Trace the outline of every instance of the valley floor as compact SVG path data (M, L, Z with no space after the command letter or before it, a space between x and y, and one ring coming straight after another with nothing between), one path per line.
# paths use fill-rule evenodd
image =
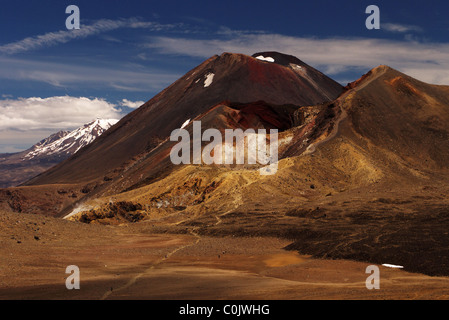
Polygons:
M365 272L368 263L340 260L313 259L309 256L302 256L293 251L283 250L292 242L274 237L262 237L204 236L197 233L194 228L187 228L184 234L162 233L151 221L119 226L88 225L49 217L0 213L0 299L147 299L178 300L253 299L288 300L323 299L447 299L449 295L449 277L432 277L380 266L380 290L368 290L364 284L368 276ZM80 268L81 290L68 290L64 284L68 276L65 272L68 265L75 265Z

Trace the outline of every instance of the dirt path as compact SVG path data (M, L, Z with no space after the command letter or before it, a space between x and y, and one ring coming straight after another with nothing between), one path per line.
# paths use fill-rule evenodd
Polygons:
M313 154L320 145L330 140L336 136L339 130L340 123L347 118L347 114L345 110L342 108L340 104L339 105L339 106L341 113L339 117L336 121L333 128L331 133L325 138L322 140L315 143L310 144L307 148L305 152L303 153L304 155Z
M133 277L124 285L116 289L107 291L100 300L105 300L115 293L119 293L119 292L127 289L134 285L138 280L151 272L159 265L166 261L172 256L179 251L191 246L195 246L201 241L202 237L196 232L195 227L189 230L190 234L197 239L191 243L178 247L168 253L162 258L158 260L148 268L142 272ZM222 223L221 217L233 212L233 210L231 210L219 215L215 215L216 221L215 226L220 225L218 224ZM190 220L191 219L184 219L184 220L174 223L174 225L178 225Z
M168 253L162 258L158 260L152 265L147 269L133 277L124 285L118 288L106 292L101 299L102 300L108 299L112 294L117 293L126 289L130 287L136 283L136 281L143 277L150 272L156 267L168 259L177 252L186 248L190 246L196 245L201 239L201 238L194 230L190 230L190 234L197 238L195 241L189 244L183 245L173 250Z

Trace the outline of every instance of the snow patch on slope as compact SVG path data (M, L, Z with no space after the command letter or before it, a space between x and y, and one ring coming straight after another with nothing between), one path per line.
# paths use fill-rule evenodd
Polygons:
M206 78L204 84L204 86L205 88L210 86L212 84L215 74L213 73L209 73L205 76Z
M191 119L187 119L189 120L185 121L181 127L182 130L184 128L190 123Z
M273 62L271 63L275 62L274 58L270 57L265 57L261 55L259 56L257 56L256 59L269 62Z
M389 268L397 269L401 269L405 268L403 266L388 264L382 264L382 266Z

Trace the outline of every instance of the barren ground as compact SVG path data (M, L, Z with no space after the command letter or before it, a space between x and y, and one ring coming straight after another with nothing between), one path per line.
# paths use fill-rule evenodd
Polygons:
M427 276L381 267L381 290L367 290L365 286L367 263L344 260L332 260L316 259L283 249L292 241L271 237L200 236L194 228L188 228L184 234L162 233L160 227L147 222L117 226L88 225L54 218L21 214L1 213L0 218L0 299L187 299L197 300L208 299L276 299L288 300L307 299L447 299L449 295L449 278ZM81 290L67 290L65 286L65 270L68 265L77 265L81 272Z

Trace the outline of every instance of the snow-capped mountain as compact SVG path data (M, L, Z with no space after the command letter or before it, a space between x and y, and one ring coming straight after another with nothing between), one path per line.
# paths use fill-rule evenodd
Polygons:
M73 131L60 131L42 140L27 150L17 153L0 155L0 188L5 188L19 185L66 159L87 145L91 143L119 120L111 119L97 119Z
M65 131L61 131L45 139L33 146L23 158L24 159L30 160L37 157L58 155L65 156L74 154L87 145L91 143L105 131L118 122L118 120L112 119L97 119L71 132Z

